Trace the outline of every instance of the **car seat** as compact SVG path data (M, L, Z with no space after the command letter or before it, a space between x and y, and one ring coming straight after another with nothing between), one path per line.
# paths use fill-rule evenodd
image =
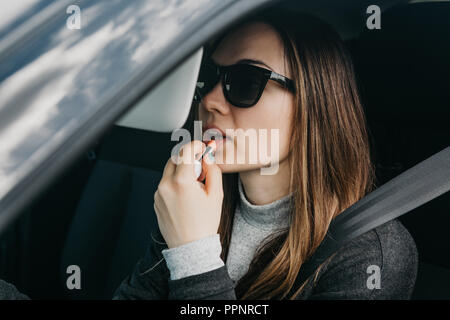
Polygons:
M357 71L361 84L361 90L373 142L378 181L380 185L435 153L449 146L450 138L450 80L450 2L428 2L411 4L394 7L381 14L381 30L365 30L355 44L353 52ZM447 193L401 217L401 221L408 229L415 240L419 253L420 264L413 299L450 298L450 257L447 253L450 249L447 230L450 223L450 194Z

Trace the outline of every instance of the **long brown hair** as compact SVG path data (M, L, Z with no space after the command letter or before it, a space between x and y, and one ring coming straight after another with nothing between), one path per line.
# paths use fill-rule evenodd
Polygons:
M272 10L269 16L261 13L250 20L269 23L280 35L284 45L285 61L295 83L296 92L295 96L289 161L291 169L290 189L293 194L289 228L266 239L265 244L257 250L248 271L238 282L236 288L237 299L285 299L292 289L297 289L289 298L294 299L311 279L307 279L299 288L294 288L294 283L304 262L312 255L324 238L333 218L362 197L373 188L373 168L370 157L370 151L365 119L359 96L353 67L349 54L337 33L330 27L316 18L302 14L291 15L286 13L276 16ZM219 232L223 249L221 257L226 262L230 241L233 220L238 198L238 173L223 174L224 197ZM316 279L320 268L315 273Z

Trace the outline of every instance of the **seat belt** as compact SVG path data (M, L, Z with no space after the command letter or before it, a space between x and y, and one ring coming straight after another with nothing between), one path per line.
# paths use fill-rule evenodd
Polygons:
M358 201L334 218L324 239L312 256L303 264L296 282L300 285L324 262L335 253L344 245L353 239L426 203L450 190L450 147L448 147L399 175L381 186Z

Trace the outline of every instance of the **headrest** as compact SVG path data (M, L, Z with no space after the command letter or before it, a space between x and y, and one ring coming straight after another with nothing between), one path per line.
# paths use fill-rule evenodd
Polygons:
M379 112L397 115L427 114L435 116L442 113L449 113L450 97L450 2L426 2L397 6L381 13L381 30L365 30L361 35L355 47L355 63L362 85L362 94L368 113L375 113Z

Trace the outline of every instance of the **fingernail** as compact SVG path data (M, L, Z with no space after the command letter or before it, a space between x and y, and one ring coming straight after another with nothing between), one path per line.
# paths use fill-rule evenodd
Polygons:
M196 160L194 162L194 169L196 177L197 180L199 176L200 176L202 171L202 166L200 161Z
M209 152L209 157L212 162L215 162L215 157L212 152L210 154Z

